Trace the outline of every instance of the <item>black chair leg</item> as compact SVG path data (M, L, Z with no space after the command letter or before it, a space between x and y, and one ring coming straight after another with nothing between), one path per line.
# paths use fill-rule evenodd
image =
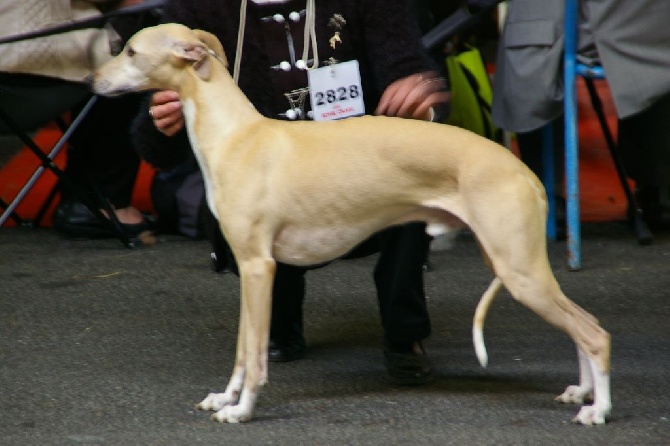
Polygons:
M593 79L588 78L584 78L592 105L599 121L602 130L612 159L614 163L618 176L628 202L629 216L631 218L636 236L640 245L647 245L652 243L653 238L652 234L643 218L643 212L637 201L635 196L630 187L622 160L612 133L607 122L604 112L601 100L596 90Z
M5 123L40 160L42 165L35 173L31 179L23 188L11 204L7 206L0 225L6 220L5 214L14 212L14 209L37 180L43 171L47 169L54 173L62 186L66 187L79 198L96 217L101 222L109 226L122 244L128 248L136 248L139 244L137 238L131 238L125 232L108 202L103 196L99 188L95 186L95 181L91 181L93 197L81 190L53 161L84 117L97 101L97 97L93 95L48 154L45 154L14 120L0 107L0 117ZM110 218L106 217L100 210L101 208L106 210Z
M30 226L31 222L22 218L15 210L11 210L7 215L9 219L10 217L19 226ZM10 205L0 198L0 207L5 211L9 209Z

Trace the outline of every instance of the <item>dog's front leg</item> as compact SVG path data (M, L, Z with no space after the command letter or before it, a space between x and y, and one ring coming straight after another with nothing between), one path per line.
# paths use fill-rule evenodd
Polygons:
M267 353L269 337L272 291L272 287L275 271L275 261L271 258L255 258L250 260L239 262L241 285L241 301L240 324L238 344L238 356L233 376L225 393L231 396L239 394L239 399L235 405L227 404L215 413L212 418L216 421L234 423L247 421L251 419L260 388L267 382ZM241 366L242 373L237 373ZM245 380L241 382L242 375Z
M226 388L224 393L211 393L202 401L195 406L197 410L219 411L226 406L237 404L242 390L245 376L246 365L244 324L240 324L238 330L237 346L235 363L232 375ZM241 308L241 320L243 311Z

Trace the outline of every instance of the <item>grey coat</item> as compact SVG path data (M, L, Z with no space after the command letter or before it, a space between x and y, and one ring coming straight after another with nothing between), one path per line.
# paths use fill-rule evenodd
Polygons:
M594 47L603 66L612 92L618 116L625 118L643 111L670 90L670 0L581 0L580 36L579 45L580 53L591 53ZM505 26L498 51L497 68L494 83L493 120L497 126L512 131L525 132L537 129L561 114L563 109L562 61L564 0L511 0Z

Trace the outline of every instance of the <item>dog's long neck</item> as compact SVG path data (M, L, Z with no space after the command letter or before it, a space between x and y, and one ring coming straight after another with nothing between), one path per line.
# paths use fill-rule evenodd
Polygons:
M244 138L239 138L251 131L250 126L265 118L259 113L235 83L225 66L215 56L210 56L212 65L209 79L203 80L192 68L188 71L178 89L182 102L187 131L192 148L201 170L205 184L208 206L218 221L218 210L213 199L213 174L218 171L216 163L226 159L232 151L243 150L239 143Z
M232 137L238 132L263 118L235 83L224 65L215 56L211 56L210 77L205 81L192 69L188 69L179 88L180 95L184 106L184 113L191 141L196 138L198 149L203 151L220 150L221 142Z

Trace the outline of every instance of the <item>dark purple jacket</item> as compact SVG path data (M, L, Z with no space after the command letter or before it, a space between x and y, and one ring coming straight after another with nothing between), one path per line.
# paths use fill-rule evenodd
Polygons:
M329 57L340 61L359 60L367 113L373 112L383 91L394 81L412 74L435 69L434 65L421 46L420 33L410 0L316 0L316 32L320 67ZM286 4L257 5L249 0L239 86L256 107L264 116L275 117L287 107L283 93L287 91L287 83L295 88L306 86L306 76L300 70L292 69L287 73L270 67L289 58L284 27L273 25L270 18L278 12L288 19L290 12L304 10L306 0L292 0ZM189 27L203 29L216 35L222 43L232 70L238 33L240 0L168 0L165 9L165 21L182 23ZM145 106L133 124L133 138L143 158L159 167L170 167L183 159L189 144L184 134L169 139L156 130ZM333 50L329 42L336 30L331 21L337 13L347 22L339 29L341 41ZM302 26L293 26L297 30L292 33L297 59L302 55L303 45Z

